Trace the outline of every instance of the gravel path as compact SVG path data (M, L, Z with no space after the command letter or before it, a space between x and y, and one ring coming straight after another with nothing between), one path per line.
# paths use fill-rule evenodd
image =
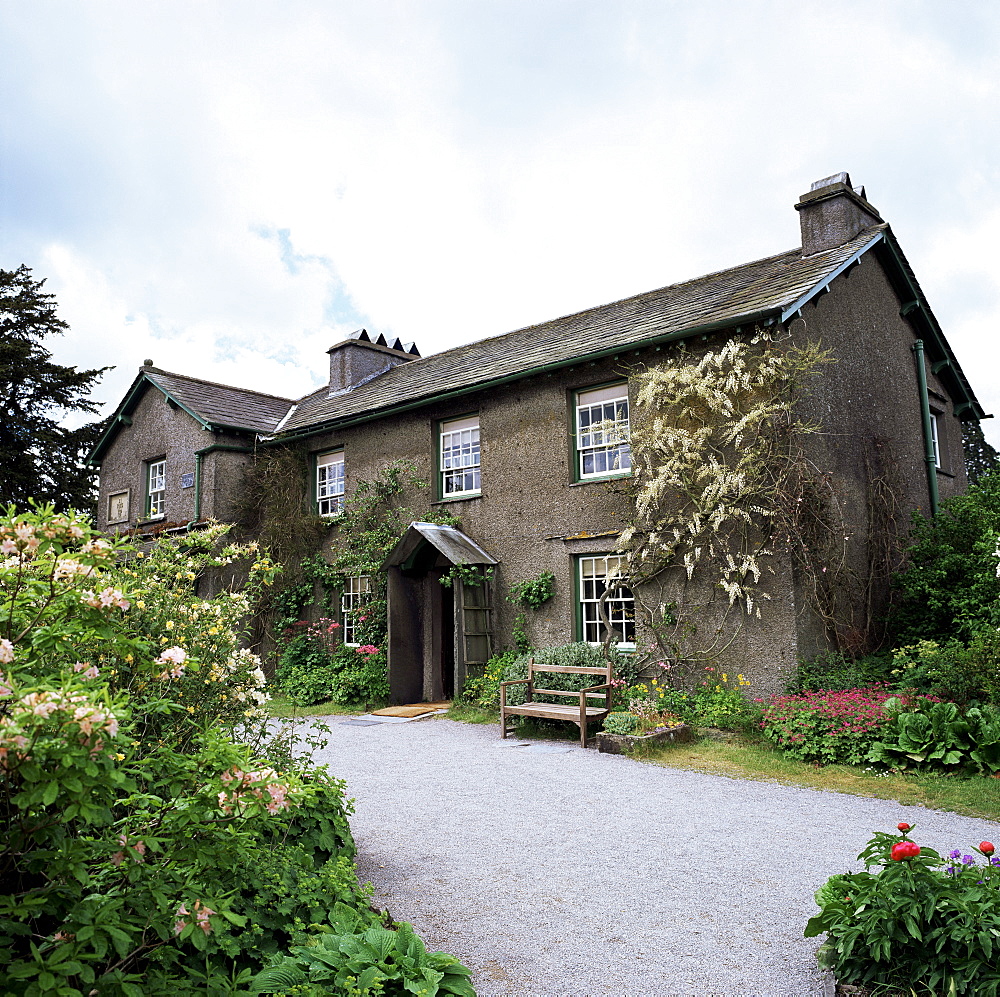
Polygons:
M497 726L473 726L442 719L358 727L330 717L331 735L316 757L346 782L357 804L352 826L359 850L359 876L375 885L374 903L414 926L430 948L451 952L471 968L478 997L665 997L669 995L785 997L825 994L831 986L813 959L818 940L801 937L805 922L816 910L811 894L830 874L858 867L854 859L874 830L891 830L900 819L915 823L917 840L943 851L1000 837L999 824L889 802L663 768L556 742L501 742Z

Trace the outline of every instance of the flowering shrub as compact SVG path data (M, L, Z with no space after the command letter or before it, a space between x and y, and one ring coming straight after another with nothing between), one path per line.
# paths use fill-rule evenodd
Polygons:
M40 509L0 517L0 855L0 971L5 997L55 993L70 997L96 993L129 997L237 993L274 957L279 957L341 903L356 911L361 932L386 925L357 884L342 784L263 745L265 729L253 692L264 685L252 655L240 649L236 617L246 603L225 592L209 599L195 596L189 572L222 559L204 537L144 550L94 537L85 520Z
M375 645L347 646L331 640L330 621L322 620L315 624L305 623L291 640L282 654L276 674L276 686L296 704L304 706L326 701L344 704L353 703L373 703L387 700L389 695L387 660L383 651Z
M866 761L874 744L883 737L892 725L892 716L883 708L888 700L900 698L880 685L867 688L832 692L814 692L774 697L764 704L760 726L766 736L780 746L786 754L804 761L817 761L823 764L860 764ZM913 703L913 699L902 699L902 703Z
M997 966L997 939L1000 935L1000 859L994 858L994 846L987 840L972 850L982 858L983 865L972 855L953 850L947 859L908 838L912 826L900 824L900 835L876 833L858 857L864 863L866 871L835 875L815 894L821 912L809 920L804 936L828 935L818 954L821 962L832 969L840 983L894 989L917 995L949 994L993 997L1000 992L1000 970Z

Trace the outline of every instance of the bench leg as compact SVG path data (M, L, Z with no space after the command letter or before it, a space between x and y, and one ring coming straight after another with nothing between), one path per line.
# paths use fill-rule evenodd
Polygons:
M581 726L581 747L586 749L587 733L587 726L584 722Z

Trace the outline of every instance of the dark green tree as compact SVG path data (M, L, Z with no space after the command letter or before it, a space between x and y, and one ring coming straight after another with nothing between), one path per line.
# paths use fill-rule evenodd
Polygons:
M69 325L57 317L54 296L43 292L44 280L34 281L31 269L22 264L16 271L0 270L0 507L11 503L23 509L30 499L55 505L60 511L72 508L92 513L95 507L95 470L85 467L84 458L100 436L104 423L96 422L69 430L60 421L73 412L95 413L100 405L88 397L95 383L109 367L87 370L55 364L43 342L49 336L61 334Z
M963 443L965 467L970 483L975 483L984 475L1000 469L1000 455L994 447L986 440L982 428L982 424L977 420L963 423Z

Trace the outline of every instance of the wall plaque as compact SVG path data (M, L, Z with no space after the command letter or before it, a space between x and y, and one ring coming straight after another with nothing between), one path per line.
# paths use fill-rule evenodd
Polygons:
M126 490L110 494L108 500L108 513L107 520L109 524L116 523L127 522L130 517L130 490Z
M194 486L195 477L194 473L185 473L180 476L180 485L182 489L190 488Z

